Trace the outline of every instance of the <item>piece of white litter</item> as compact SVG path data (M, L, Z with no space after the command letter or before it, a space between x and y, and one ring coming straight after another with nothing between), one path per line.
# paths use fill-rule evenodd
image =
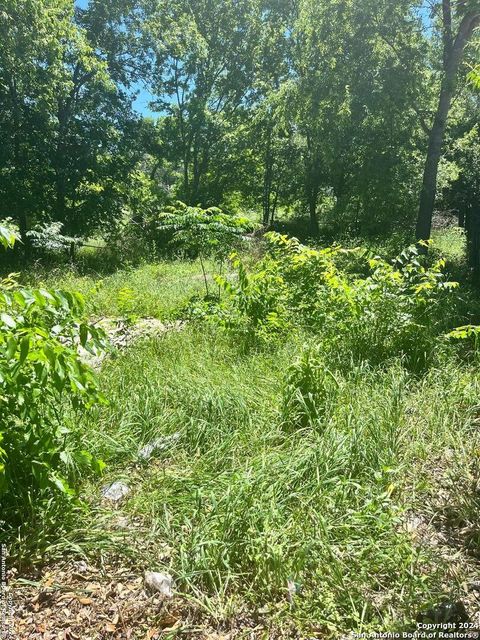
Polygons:
M138 454L140 458L144 460L148 460L154 452L159 451L163 451L174 445L178 441L180 437L180 433L174 433L174 434L157 439L148 444L141 448Z
M288 601L292 604L294 603L295 596L299 595L301 591L301 586L300 584L293 581L293 580L289 579L287 582L287 597Z
M288 580L287 585L287 597L289 601L289 602L293 602L294 596L296 595L297 591L296 586L294 581L290 580Z
M104 486L101 491L103 497L107 500L114 502L119 502L130 492L130 488L124 483L119 481L117 481L110 484Z
M130 522L127 516L119 516L113 523L114 528L118 530L125 530L130 528Z
M76 562L74 566L77 573L83 574L88 572L88 566L86 562L82 560L77 562Z
M145 585L149 590L158 592L167 598L173 597L173 587L174 585L172 576L168 574L146 571L144 579Z

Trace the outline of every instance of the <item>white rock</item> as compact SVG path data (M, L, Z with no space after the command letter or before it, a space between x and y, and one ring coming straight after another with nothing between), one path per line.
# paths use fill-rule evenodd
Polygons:
M103 497L107 500L114 502L119 502L130 492L130 488L124 483L119 481L117 481L109 485L105 485L101 491Z
M145 585L148 589L152 591L156 591L160 593L167 598L173 597L173 587L174 585L172 576L168 574L146 571L144 579Z

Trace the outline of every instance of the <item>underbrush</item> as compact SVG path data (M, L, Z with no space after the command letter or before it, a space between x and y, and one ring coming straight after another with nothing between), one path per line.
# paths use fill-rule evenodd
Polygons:
M53 535L58 535L58 529L49 514L62 512L64 521L80 506L73 467L100 474L104 462L94 458L81 438L77 428L68 429L62 414L68 410L78 416L104 400L92 371L80 358L78 352L80 348L93 355L103 348L103 334L84 320L84 300L80 294L59 289L29 288L21 287L14 276L0 280L0 456L1 540L16 543L25 539L30 547L43 549ZM14 233L0 225L0 244L9 250L17 240ZM38 539L33 545L27 541L38 526Z
M173 573L182 592L195 597L198 605L220 623L240 612L244 601L263 618L282 626L293 618L306 633L314 627L337 637L341 630L406 629L416 615L446 598L455 600L462 591L462 575L444 581L450 569L434 549L416 545L407 527L407 514L412 511L430 516L436 505L424 503L439 480L430 470L449 451L449 468L436 471L452 492L480 443L473 427L480 381L476 370L464 371L454 358L440 359L425 379L412 378L398 360L383 368L361 365L327 382L336 390L333 397L318 396L316 383L300 397L307 402L292 401L292 388L301 388L295 375L304 361L302 343L289 340L275 350L241 355L219 332L187 331L137 345L102 371L103 389L112 402L83 426L94 453L107 461L109 479L127 478L133 492L124 509L131 522L141 522L141 541L136 530L129 538L139 568L155 566ZM144 463L137 453L148 441L178 433L176 444ZM90 485L91 500L98 501L98 485ZM307 398L314 403L327 400L312 411Z
M341 367L367 362L376 365L385 363L392 358L401 357L408 368L418 372L425 370L438 346L438 338L450 328L458 317L458 301L453 292L458 284L447 280L443 272L446 263L441 259L431 259L421 255L415 246L406 250L391 262L372 255L362 249L347 250L336 246L324 249L313 249L300 244L297 240L276 234L267 234L267 255L248 270L239 256L233 256L234 276L217 277L217 282L224 295L216 305L209 304L204 313L205 318L220 326L246 349L263 347L298 331L307 331L328 360Z
M10 544L18 559L41 553L51 560L69 552L103 561L107 554L140 574L144 570L164 570L173 574L179 592L221 630L242 625L243 619L255 620L284 638L320 635L335 638L346 632L393 631L415 628L415 618L443 603L465 598L467 578L475 574L478 534L478 399L480 380L474 342L459 346L446 334L464 321L464 293L446 279L443 260L409 250L390 262L363 250L313 249L274 234L265 254L232 260L233 270L212 282L211 290L222 294L202 300L203 272L195 262L163 263L120 272L100 282L71 274L62 283L85 292L89 314L154 316L162 319L190 313L190 322L181 331L141 340L106 360L99 375L102 393L110 402L80 416L66 408L63 419L94 458L107 463L103 483L122 479L132 489L119 510L111 511L101 501L100 482L78 464L72 469L84 500L77 510L77 530L67 519L57 540L22 537ZM60 512L54 502L39 514L38 527L53 523ZM142 459L142 447L158 440L167 444ZM119 536L116 524L120 514L129 523ZM426 522L424 529L410 523Z

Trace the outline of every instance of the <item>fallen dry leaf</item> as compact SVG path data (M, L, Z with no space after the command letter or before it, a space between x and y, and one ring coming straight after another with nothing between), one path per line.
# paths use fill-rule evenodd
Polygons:
M168 613L165 613L161 618L159 622L161 628L163 629L174 626L179 620L178 618Z

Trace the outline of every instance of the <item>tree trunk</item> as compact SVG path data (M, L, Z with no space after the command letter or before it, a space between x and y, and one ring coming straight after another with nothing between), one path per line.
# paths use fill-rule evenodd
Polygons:
M317 216L317 206L320 189L322 174L322 165L319 151L312 142L312 136L307 133L307 147L308 153L305 162L305 191L309 214L310 231L313 237L318 236L319 230L319 226Z
M32 245L30 238L28 234L29 229L28 218L22 203L21 201L22 199L19 194L19 201L17 205L16 219L17 219L19 227L20 238L22 242L23 250L23 255L25 262L29 262L30 258Z
M273 174L273 163L271 151L271 130L269 130L265 154L264 177L262 210L263 208L262 222L264 227L268 227L270 223L271 213L271 194Z
M430 133L427 155L425 166L416 231L417 240L426 240L430 239L433 214L436 196L438 171L450 108L455 89L457 75L465 47L473 31L480 21L480 13L466 15L462 21L456 39L449 51L445 42L444 46L447 50L444 56L444 72L438 106L433 126Z
M314 187L310 191L308 200L310 227L312 235L316 237L319 233L319 225L317 215L318 190Z
M466 220L467 244L468 264L472 268L474 280L477 285L479 283L480 269L480 204L472 207L467 211Z
M271 205L270 220L270 226L274 226L273 225L275 221L275 217L278 203L279 193L279 189L278 186L275 190L273 204Z
M25 178L24 174L25 168L22 155L21 146L21 111L19 99L17 93L16 84L13 78L10 83L10 88L13 107L14 135L14 168L15 184L17 191L16 201L14 205L15 212L14 215L19 227L20 237L23 248L23 255L25 262L29 262L31 250L31 243L28 234L29 228L28 219L23 196Z

